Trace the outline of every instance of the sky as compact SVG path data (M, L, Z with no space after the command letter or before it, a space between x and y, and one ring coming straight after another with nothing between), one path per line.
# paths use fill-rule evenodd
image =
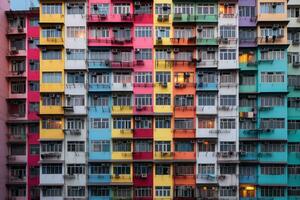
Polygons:
M38 5L38 0L10 0L10 6L12 10L24 10L29 9L30 5L31 1L36 8Z

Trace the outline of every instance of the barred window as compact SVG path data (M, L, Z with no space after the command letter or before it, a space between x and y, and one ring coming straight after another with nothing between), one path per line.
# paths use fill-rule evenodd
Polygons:
M288 120L288 130L296 130L300 129L300 120Z
M294 152L299 153L300 151L300 143L294 142L296 143L288 143L288 152Z
M170 152L171 150L171 142L169 141L156 141L155 144L155 151L158 152Z
M156 48L155 53L156 60L170 60L171 58L171 53L169 53L167 49L157 49Z
M245 75L241 75L240 80L240 85L255 85L256 83L256 76L253 74L243 74Z
M175 98L175 106L194 106L194 96L192 95L176 95Z
M220 26L220 36L223 38L235 38L236 36L236 26Z
M198 164L198 168L199 172L198 173L202 175L209 175L207 174L211 175L215 174L215 165L213 164Z
M161 83L167 83L171 81L171 73L169 72L156 72L156 82Z
M85 142L83 141L68 141L67 144L67 151L70 152L84 152L85 150Z
M91 4L91 14L107 15L108 15L109 11L109 4L107 3L101 3L97 4Z
M70 196L73 197L84 197L85 195L85 187L83 186L69 186L67 187L67 191L69 198Z
M220 49L220 60L236 60L236 49Z
M285 75L284 72L262 72L261 75L261 82L266 83L283 83L285 79Z
M42 6L42 13L45 14L62 14L62 4L54 3L43 3Z
M221 164L220 167L220 174L236 174L236 165L234 164Z
M175 127L175 129L193 129L194 127L194 120L192 119L175 119L174 125Z
M106 107L108 106L109 98L108 96L101 96L94 94L93 96L92 94L91 102L91 106L101 106Z
M283 143L278 143L271 142L267 143L262 143L261 146L261 152L272 152L270 153L277 152L284 152L285 150L285 144Z
M155 14L160 15L167 15L171 14L171 4L155 4Z
M152 142L147 140L136 140L134 143L134 152L151 152L152 150Z
M92 140L91 143L91 151L94 152L109 152L110 150L110 140Z
M220 151L223 152L235 152L236 150L236 144L235 142L221 141L220 144Z
M152 104L152 94L136 94L135 99L135 105L138 106L151 106Z
M76 14L81 15L85 13L85 7L84 3L69 3L67 6L67 14L69 15L73 14L72 15Z
M239 106L242 107L256 107L256 97L254 98L250 98L252 99L245 97L241 96L239 102Z
M221 186L219 190L220 190L220 196L223 197L235 197L237 193L237 188L234 186Z
M116 129L131 129L131 118L129 117L119 117L117 118L113 118L113 128Z
M261 96L261 106L266 106L270 107L277 106L284 106L284 97L282 96Z
M262 118L261 121L261 128L266 129L284 129L285 127L285 120L281 118Z
M156 105L171 105L171 94L156 94Z
M190 141L176 141L175 144L175 151L180 152L193 152L194 150L194 143L193 143Z
M236 120L234 119L220 119L220 128L223 129L235 129L236 127Z
M151 197L152 195L152 187L136 187L135 190L135 197L145 198L146 197Z
M135 82L138 83L152 83L152 72L136 72L135 77Z
M113 13L116 14L125 14L123 15L128 14L130 13L130 4L128 3L117 3L113 5Z
M90 173L93 174L110 174L110 164L108 163L99 163L95 164L91 164L90 167Z
M236 106L236 95L221 95L220 98L220 106Z
M148 38L152 37L152 27L150 26L136 26L135 29L135 37L139 38L142 37Z
M200 118L199 116L198 121L198 128L203 129L211 129L215 128L215 118L213 117L202 117Z
M135 117L135 128L138 129L148 129L152 128L152 118L150 117L139 116Z
M155 119L155 128L170 128L171 126L171 118L168 116L157 116Z
M193 164L177 164L174 166L175 170L175 175L178 176L194 175L194 168L195 168Z
M90 188L91 196L105 197L109 197L110 195L110 186L91 186Z
M198 105L201 106L215 106L216 96L216 94L212 93L201 93L203 94L199 94L198 97Z
M286 54L284 49L267 49L269 50L262 49L261 52L261 60L281 60L285 59L285 54Z
M261 165L261 174L264 175L283 175L285 172L285 167L281 165Z
M156 28L156 38L169 38L170 36L170 27L166 27L158 26Z
M220 83L236 83L236 74L233 72L221 72L220 75Z
M91 118L91 128L100 129L105 129L109 128L109 119L107 118Z
M119 175L122 174L130 174L130 164L115 164L113 167L113 174Z
M300 187L298 186L294 186L296 187L288 187L288 196L293 196L300 197Z
M158 197L169 197L171 194L171 187L169 186L156 186L155 188L155 192L157 192L154 194Z
M83 26L70 26L68 27L67 28L67 37L70 38L85 38L85 27Z
M242 121L240 121L240 129L250 130L254 130L256 127L256 122L250 119L245 119Z
M113 146L113 151L116 152L131 152L131 141L127 140L116 140L118 141L113 141L112 148Z
M85 164L67 164L67 174L71 175L76 174L85 174Z
M85 53L84 49L67 49L67 60L84 60L85 58Z

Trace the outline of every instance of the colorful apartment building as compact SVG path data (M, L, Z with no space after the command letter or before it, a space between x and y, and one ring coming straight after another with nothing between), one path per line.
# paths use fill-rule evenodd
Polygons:
M16 197L23 199L39 199L39 119L38 113L39 111L39 50L38 46L39 42L39 25L38 10L34 9L23 11L7 11L6 14L8 25L6 35L8 43L8 52L6 56L8 65L2 67L7 67L7 72L5 75L8 87L8 91L6 100L8 112L6 124L7 126L7 146L8 148L7 163L8 172L6 185L7 189L7 195L10 200Z
M257 199L272 200L300 199L300 41L300 2L293 0L209 0L202 1L158 0L151 1L135 0L93 0L65 1L40 0L40 10L10 11L6 13L9 26L6 36L9 48L6 58L8 68L6 73L8 118L2 129L8 128L7 145L8 149L7 164L8 173L7 192L9 199L43 199L47 200L80 199L103 200L116 199L159 200L167 199L188 200L196 199L253 200Z

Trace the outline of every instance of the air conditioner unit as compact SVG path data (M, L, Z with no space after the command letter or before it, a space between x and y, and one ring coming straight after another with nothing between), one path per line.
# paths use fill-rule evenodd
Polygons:
M163 82L159 84L161 85L161 86L165 88L168 86L167 83L168 82Z
M179 48L174 48L174 53L178 53L179 52Z
M147 178L147 174L141 174L141 178Z

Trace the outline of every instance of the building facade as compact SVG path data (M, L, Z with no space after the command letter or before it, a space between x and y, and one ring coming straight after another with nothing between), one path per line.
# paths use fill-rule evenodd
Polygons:
M114 199L215 199L238 200L270 199L275 200L300 199L300 102L300 37L300 3L296 0L232 0L190 1L168 0L139 1L99 0L60 1L40 0L39 15L37 10L7 12L8 28L7 38L9 49L7 54L8 70L6 74L8 115L7 119L8 145L7 167L9 176L7 183L8 198L13 199L91 199L95 200Z

